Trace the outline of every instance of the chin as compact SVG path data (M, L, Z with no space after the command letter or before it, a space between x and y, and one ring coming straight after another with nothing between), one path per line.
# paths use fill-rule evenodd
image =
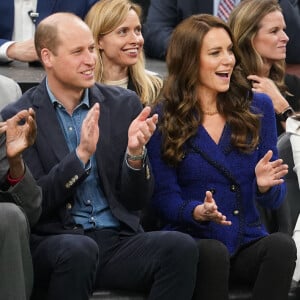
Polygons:
M91 80L87 82L86 81L83 85L83 88L88 88L92 87L95 83L95 80Z
M275 59L279 60L284 59L286 59L286 52L281 52L283 53L278 53L277 57Z
M133 58L129 60L124 64L128 67L132 66L136 64L138 60L137 58Z
M228 86L220 88L219 91L221 93L227 92L228 91L230 86L228 84Z

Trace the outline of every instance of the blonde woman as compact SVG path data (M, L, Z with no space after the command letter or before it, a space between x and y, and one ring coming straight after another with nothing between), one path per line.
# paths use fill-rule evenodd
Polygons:
M111 85L116 85L133 90L137 93L144 105L150 104L156 99L160 92L163 83L161 78L156 74L145 69L145 61L143 48L144 40L141 31L141 18L142 12L140 6L128 0L103 0L96 3L91 9L87 15L85 20L91 29L96 43L98 59L95 72L96 81Z

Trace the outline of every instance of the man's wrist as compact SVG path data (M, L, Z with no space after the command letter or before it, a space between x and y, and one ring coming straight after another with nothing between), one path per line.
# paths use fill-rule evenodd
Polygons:
M144 160L146 156L147 152L147 150L145 146L143 146L142 151L140 154L136 155L130 154L130 153L127 148L126 157L126 159L131 161L135 161Z
M24 162L21 156L19 156L12 158L8 157L9 167L9 176L14 179L23 176L25 172L25 167Z
M10 164L10 167L7 174L7 181L11 187L15 185L22 180L25 174L25 165L22 159L15 159L13 164L10 160L9 166Z
M24 174L21 176L17 178L12 178L9 173L9 171L7 175L7 180L10 186L14 186L15 185L23 179L25 174Z

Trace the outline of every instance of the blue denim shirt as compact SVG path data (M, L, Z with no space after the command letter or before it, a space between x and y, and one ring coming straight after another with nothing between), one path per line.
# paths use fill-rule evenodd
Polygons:
M72 210L72 214L76 223L82 225L84 229L101 228L115 228L120 226L119 222L112 214L106 198L100 186L95 156L93 155L87 165L82 167L87 169L91 168L90 174L78 187L76 191L75 201ZM74 151L80 142L80 138L82 123L89 109L88 91L86 88L82 101L74 110L72 115L70 115L59 101L51 92L47 81L47 90L52 103L53 103L59 122L63 131L70 151Z

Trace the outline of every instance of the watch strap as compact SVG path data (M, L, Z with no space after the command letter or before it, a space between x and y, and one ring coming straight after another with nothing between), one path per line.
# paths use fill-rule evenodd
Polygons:
M278 117L281 122L285 122L287 119L289 117L295 114L294 109L293 111L292 107L288 106L288 107L281 112L282 113L277 114Z

